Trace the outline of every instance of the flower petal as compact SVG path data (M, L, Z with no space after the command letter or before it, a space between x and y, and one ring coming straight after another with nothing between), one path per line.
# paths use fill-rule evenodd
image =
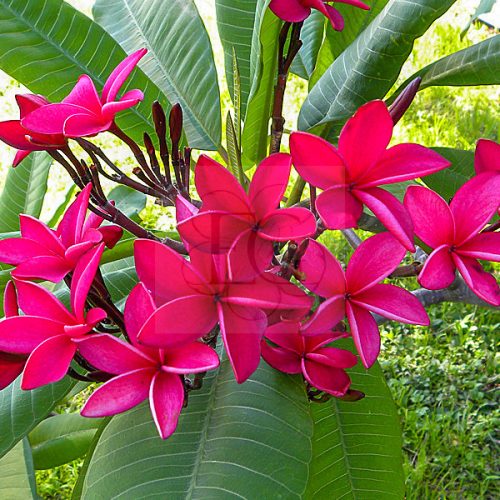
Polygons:
M219 358L214 349L200 342L194 342L180 347L169 349L166 354L166 359L162 369L166 372L181 374L190 374L204 372L215 369L219 366Z
M91 189L92 191L92 185L90 182L79 194L75 200L66 211L62 219L57 228L57 232L66 248L81 242L82 230L85 222L85 218L87 213Z
M28 151L28 153L39 148L30 143L26 137L30 132L22 126L20 120L9 120L0 122L0 140L5 143L14 148Z
M308 209L297 207L278 209L270 212L266 218L261 221L261 227L258 232L262 237L272 241L285 241L304 238L315 234L316 230L316 222L314 216Z
M426 260L422 269L419 274L418 279L419 284L425 288L432 290L437 290L446 288L452 284L455 279L455 271L456 269L449 246L443 245L435 249Z
M21 125L30 131L47 135L62 135L64 130L64 123L70 116L85 113L90 113L85 108L79 105L60 103L55 104L49 104L39 108L34 111L21 120Z
M68 96L63 99L62 103L67 104L71 104L83 107L96 114L100 114L101 110L101 104L98 93L92 80L88 75L85 74L80 76L77 82Z
M281 19L286 21L295 23L304 21L310 14L311 9L303 5L300 1L296 0L272 0L269 5L269 8L273 11L275 15Z
M136 89L126 93L123 98L118 101L107 103L103 106L102 112L103 116L103 120L110 121L114 120L115 116L120 112L135 106L144 99L144 93L140 90Z
M6 355L0 352L0 391L10 385L22 372L24 368L26 360L23 358L18 358L12 355Z
M96 135L109 129L112 124L112 120L106 120L99 116L88 114L75 114L66 119L63 130L65 136L70 138L91 137Z
M155 304L149 292L143 283L138 283L132 290L126 302L124 310L124 320L127 333L132 344L137 346L138 342L138 336L139 332L147 320L153 313L155 310Z
M360 356L362 362L365 368L369 368L375 363L380 351L380 335L376 321L369 312L362 308L353 304L348 301L346 304L346 309L352 336L357 350Z
M293 132L290 137L290 149L292 156L294 166L301 177L311 184L322 189L326 189L334 185L342 184L346 184L346 171L343 160L335 147L325 140L312 134L304 132Z
M351 383L351 380L345 371L339 368L330 367L316 362L305 359L303 362L303 374L307 381L314 387L320 390L331 394L336 397L341 397L345 395Z
M66 260L59 257L45 256L39 256L26 261L17 266L15 270L11 273L13 277L25 279L42 279L57 283L63 280L66 275L70 272L72 268Z
M22 390L31 390L41 386L51 384L63 379L66 375L76 351L76 345L67 335L59 335L50 338L41 343L31 354L27 360L22 379L21 386Z
M293 352L297 356L302 355L304 348L304 342L302 337L299 332L300 330L300 323L296 321L283 321L267 327L264 336L275 344L284 349Z
M45 248L37 242L26 238L7 238L0 241L0 262L12 265L16 265L42 255L46 255L48 253L46 248Z
M344 229L356 227L359 219L363 211L363 206L353 194L343 187L333 187L319 194L316 201L316 208L321 219L328 229Z
M272 367L284 373L293 374L301 373L301 357L298 355L288 350L272 346L263 340L261 344L262 357Z
M483 173L489 171L493 171L500 172L500 144L490 140L482 139L477 142L475 157L475 170L477 174Z
M309 321L303 325L301 330L302 334L307 336L327 333L333 329L338 323L344 319L345 313L345 301L343 296L338 295L330 298L326 301L322 302Z
M19 309L16 289L13 281L9 280L6 285L4 290L3 305L4 314L6 318L20 315L19 314Z
M327 366L345 369L354 367L357 363L357 358L354 354L347 350L329 347L323 347L314 352L311 352L306 355L306 359Z
M61 241L53 230L48 227L45 223L31 216L23 214L20 214L19 218L20 220L20 229L22 237L35 241L53 253L60 256L64 255L65 248Z
M496 262L500 262L500 232L488 232L479 234L457 249L457 254L477 259L481 259Z
M110 416L124 412L140 404L148 398L151 384L155 371L150 369L140 369L120 375L108 381L94 391L85 404L80 413L86 417L99 417Z

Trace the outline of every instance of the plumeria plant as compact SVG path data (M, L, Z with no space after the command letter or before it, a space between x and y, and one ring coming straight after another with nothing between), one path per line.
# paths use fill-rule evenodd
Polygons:
M4 317L0 322L0 454L0 468L15 461L28 499L33 493L32 468L50 468L86 455L74 498L384 498L405 496L398 416L377 362L381 347L379 326L387 321L429 326L428 307L441 302L466 302L486 307L500 307L500 289L492 270L500 258L500 145L489 138L478 139L476 153L409 143L393 144L393 130L418 93L430 85L474 85L500 83L498 35L426 67L398 88L393 86L416 38L453 5L453 0L326 1L320 0L216 0L216 13L231 101L222 139L219 85L209 36L195 4L189 0L96 0L91 20L62 1L0 0L0 67L30 89L16 97L20 118L0 122L0 139L17 150L1 196L0 278ZM74 185L49 222L39 218L53 162L63 167ZM293 130L286 130L283 101L291 72L308 81L309 91ZM139 217L147 198L173 220L174 232L153 226ZM53 415L53 407L80 393L85 402L78 413ZM118 164L106 132L130 150L134 166ZM339 252L327 246L331 235L345 238L353 252Z

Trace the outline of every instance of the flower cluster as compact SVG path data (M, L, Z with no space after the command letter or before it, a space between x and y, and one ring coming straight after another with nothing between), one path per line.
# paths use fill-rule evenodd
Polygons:
M338 338L351 337L364 368L372 366L381 351L377 316L409 324L428 325L430 320L416 295L384 281L394 273L418 237L432 251L421 269L418 282L429 290L451 286L458 270L474 293L491 304L500 305L499 285L477 260L500 261L499 234L487 226L500 206L499 145L488 141L479 142L476 158L477 175L460 189L449 205L434 192L420 185L409 188L403 203L380 186L418 178L448 167L450 163L433 151L417 144L401 144L388 148L394 126L392 116L382 100L363 105L344 127L337 147L314 135L297 131L291 135L291 154L275 153L261 161L246 190L224 166L202 154L195 167L195 185L199 200L189 199L189 152L184 152L187 169L174 171L185 187L174 194L178 230L182 243L158 238L128 219L105 197L92 168L77 172L82 190L54 230L35 218L21 215L21 236L0 241L0 261L15 267L4 293L5 318L0 323L0 388L5 387L22 373L22 389L32 389L61 380L66 375L104 382L89 398L81 413L91 418L117 414L148 400L159 434L165 439L173 433L189 392L199 386L205 372L218 368L223 347L237 382L244 383L256 370L262 358L271 366L286 373L302 375L308 391L319 391L329 396L344 397L352 385L346 370L358 363L356 354L334 346ZM90 78L83 75L63 103L49 104L39 96L19 97L21 121L2 123L0 137L21 150L16 159L36 149L68 150L71 139L92 136L115 127L114 114L139 102L143 93L134 89L116 101L120 87L145 52L137 51L116 67L99 96ZM106 247L113 248L123 233L116 223L136 234L134 257L138 283L129 293L123 312L112 302L99 268ZM345 267L317 238L325 231L355 229L366 205L388 230L360 242ZM282 206L293 166L311 186L311 205ZM169 173L161 174L151 141L146 141L151 167L135 148L140 164L167 192ZM69 309L60 295L30 280L64 282L69 290ZM170 144L179 142L181 114L175 107ZM331 17L333 10L322 2L297 2L296 14L323 5ZM165 132L165 116L155 107L157 131ZM93 162L98 160L91 143L84 143ZM159 134L160 147L165 154L166 139ZM275 0L270 5L278 10L283 3ZM177 151L173 156L177 167L180 161Z

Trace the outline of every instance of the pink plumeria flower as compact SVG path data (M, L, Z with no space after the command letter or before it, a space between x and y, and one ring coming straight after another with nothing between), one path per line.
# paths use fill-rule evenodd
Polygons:
M107 334L94 335L79 344L79 352L92 366L116 376L97 389L89 398L81 412L85 417L98 417L109 416L126 411L148 399L155 424L161 437L165 440L175 431L184 401L184 390L183 375L204 372L217 368L220 362L215 351L208 346L188 338L173 339L172 345L166 344L164 349L154 349L141 345L138 341L138 334L143 325L155 311L155 305L145 286L139 283L132 291L127 301L124 312L125 325L131 344Z
M316 9L326 16L330 21L333 28L338 31L342 31L344 27L344 20L339 11L329 4L333 2L322 0L271 0L269 7L278 17L287 22L297 23L305 20L311 13L311 9ZM351 5L366 10L370 10L369 6L359 0L336 0L337 3L342 3Z
M69 95L60 103L46 105L32 112L21 121L22 126L31 131L44 134L62 134L66 137L73 138L91 136L109 130L113 127L116 114L137 104L144 99L143 91L136 89L127 92L117 101L117 96L121 88L139 61L146 53L147 49L141 49L128 56L114 69L104 86L100 97L93 82L88 75L82 75Z
M417 236L427 245L433 249L418 277L419 284L429 289L441 289L450 286L454 280L456 268L473 292L485 301L494 305L500 305L500 288L493 275L484 271L478 259L500 262L500 232L481 232L500 206L500 176L495 172L487 171L478 175L467 182L458 190L449 205L440 196L430 189L419 186L412 186L408 189L405 199L405 204L411 214Z
M291 168L291 160L290 155L279 153L268 157L257 168L250 185L248 195L233 175L223 166L203 154L198 161L195 172L195 183L203 204L202 209L198 214L179 223L178 230L183 239L199 250L214 253L228 252L229 270L231 274L249 278L264 271L269 265L273 256L273 241L285 241L303 238L316 232L316 223L313 215L309 210L299 207L280 209L279 205L287 186Z
M313 387L337 397L343 397L351 385L351 381L344 369L357 365L357 357L349 351L326 346L337 339L344 337L344 333L331 331L331 325L327 319L326 324L321 317L322 312L318 311L306 323L284 321L266 328L265 337L275 345L270 344L263 339L262 344L262 355L265 361L276 369L289 374L301 374Z
M0 241L0 262L16 266L11 275L17 278L30 279L37 278L57 282L61 281L76 265L81 257L89 250L104 242L108 248L112 248L122 236L122 229L114 225L100 226L104 219L92 213L86 218L92 185L88 184L69 207L55 231L51 229L41 221L33 217L25 215L20 215L20 222L21 238L8 238Z
M487 172L494 172L500 177L500 144L490 140L480 139L477 144L475 155L475 170L477 175ZM500 216L500 207L498 212Z
M79 343L94 327L106 317L105 311L99 308L92 308L85 314L86 299L95 275L104 247L103 243L86 254L79 262L73 274L70 297L71 312L51 293L40 285L20 280L15 281L18 297L19 306L25 315L8 317L0 322L0 350L15 354L29 354L24 371L21 385L22 389L29 390L61 380L66 375Z
M256 369L260 358L260 342L267 324L266 311L297 309L307 312L313 301L300 289L282 278L266 273L256 277L248 282L228 281L223 259L204 252L192 251L190 262L165 245L149 240L136 240L135 245L135 260L137 273L140 280L150 292L159 307L147 321L139 334L140 341L146 345L159 347L172 346L176 342L193 341L208 333L219 323L223 340L238 383L244 382ZM168 269L168 279L161 278Z
M403 205L395 196L377 186L409 180L430 174L448 167L450 163L435 152L420 145L407 143L398 145L387 149L393 133L393 122L385 103L377 100L363 105L345 125L339 137L338 149L323 139L308 133L298 132L291 133L290 146L294 165L300 175L312 185L324 190L317 198L316 207L325 226L330 229L344 229L356 227L363 210L363 205L367 206L394 236L410 251L414 251L413 229L410 217Z
M320 306L324 318L328 318L331 324L341 321L346 313L354 342L364 366L368 369L376 360L380 350L380 336L377 324L371 313L376 313L393 320L410 324L429 325L429 319L425 310L416 297L406 290L390 284L379 283L393 272L402 260L406 252L399 242L389 233L382 233L366 239L353 253L345 272L337 260L326 247L315 241L311 240L299 268L305 275L304 285L319 296L328 298Z
M13 354L4 352L0 352L0 390L1 390L10 385L22 372L26 363L27 356L18 354ZM16 291L13 282L9 281L6 286L4 292L4 299L3 303L4 309L4 313L6 318L19 316L19 310Z
M29 131L21 125L21 120L37 109L50 103L46 98L40 95L31 94L15 95L20 114L20 120L12 120L0 122L0 140L17 149L18 150L13 161L14 168L33 151L37 151L64 148L67 142L65 137L61 134L41 134Z

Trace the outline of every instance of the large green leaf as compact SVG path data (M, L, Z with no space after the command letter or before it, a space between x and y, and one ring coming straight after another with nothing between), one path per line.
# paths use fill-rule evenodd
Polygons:
M108 199L114 201L118 209L126 215L126 216L135 220L141 211L145 208L147 200L146 195L127 186L119 185L112 189L107 195Z
M29 435L28 437L32 450L34 466L37 469L47 469L59 466L81 457L87 453L95 433L101 422L101 419L92 419L83 417L76 413L74 414L61 414L50 417L41 422Z
M60 100L66 96L81 74L85 73L92 77L98 88L102 88L106 79L114 68L126 55L122 48L97 24L62 0L45 0L42 6L39 0L0 0L0 68L35 93L43 94L53 101ZM160 99L166 106L166 101L157 87L140 70L136 69L123 90L138 88L145 92L145 100L136 107L120 114L117 120L123 129L137 140L142 140L143 132L148 131L151 135L155 132L150 123L152 101Z
M321 131L321 136L333 138L339 127L361 105L370 100L384 97L396 80L404 63L412 50L415 39L421 36L435 20L448 10L455 0L392 0L363 32L333 63L314 86L302 107L299 119L299 129L308 130L319 125L328 124Z
M30 446L26 439L18 443L12 450L0 459L0 498L7 500L27 500L31 498L35 499L38 498L36 494L36 485Z
M171 103L178 103L182 106L184 113L185 130L190 146L198 149L215 150L219 149L221 141L221 114L218 81L210 41L207 33L193 0L97 0L93 11L95 19L129 52L145 47L150 51L142 67L151 80L162 90Z
M104 277L105 282L114 302L117 303L122 303L126 298L132 289L138 281L135 269L133 257L128 257L128 258L117 260L103 265L101 269Z
M241 111L244 116L245 113L251 85L250 72L250 58L255 17L256 7L259 0L215 0L218 31L224 51L225 63L225 72L228 85L231 96L234 103L233 49L236 55L240 75L241 89Z
M19 229L19 214L25 214L39 217L47 187L47 182L49 170L51 163L51 157L44 152L37 152L32 154L21 163L18 167L9 169L6 177L4 186L0 195L0 232L4 232L15 231Z

